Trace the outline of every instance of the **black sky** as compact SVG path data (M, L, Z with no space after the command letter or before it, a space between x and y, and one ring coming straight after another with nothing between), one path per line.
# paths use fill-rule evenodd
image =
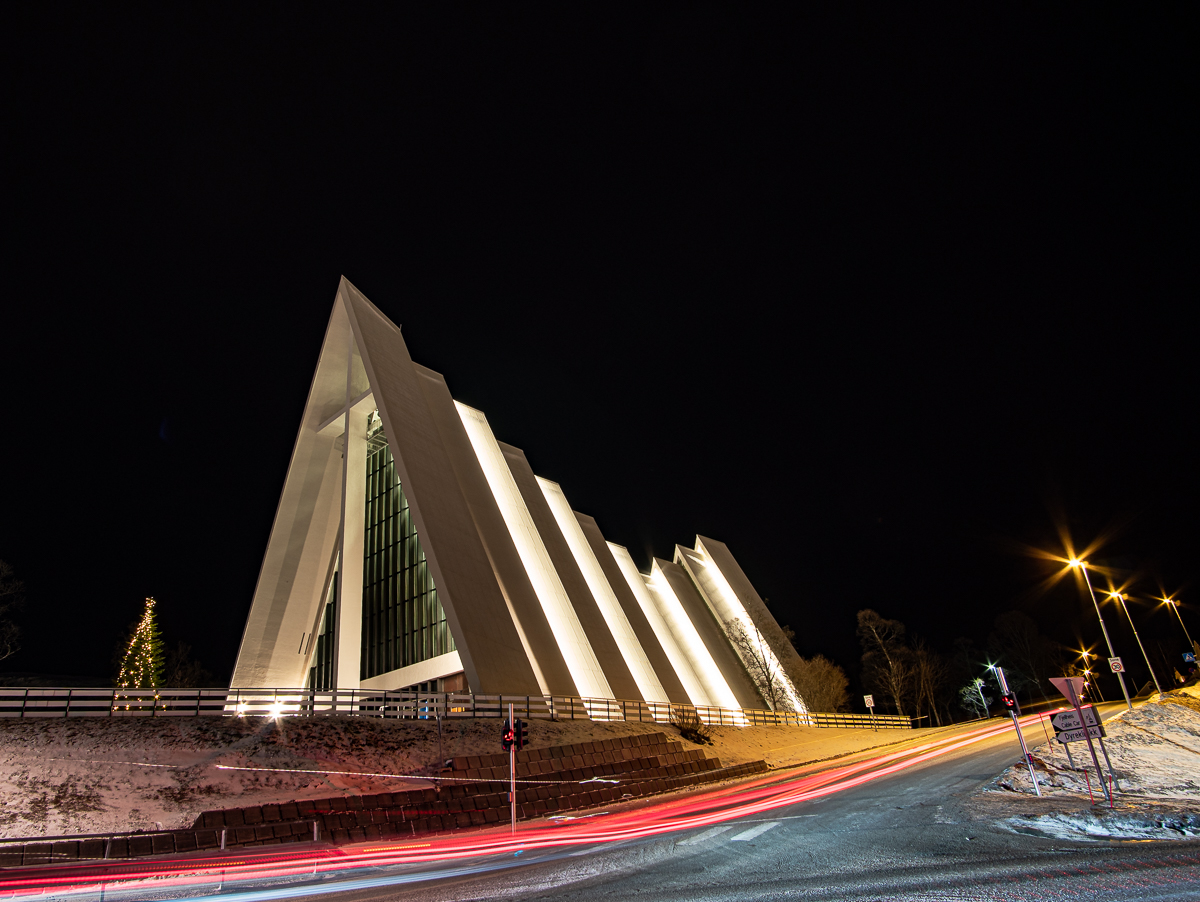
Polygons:
M113 646L148 594L157 596L167 641L185 640L220 679L228 679L339 275L344 274L400 325L415 359L444 373L456 397L485 411L498 438L525 449L533 465L643 564L701 533L725 540L802 647L855 669L854 612L871 606L946 649L959 634L983 639L996 612L1022 609L1062 641L1100 638L1071 582L1040 596L1030 592L1049 572L1017 546L1051 547L1062 522L1081 544L1108 534L1098 558L1197 602L1196 297L1195 21L1177 8L962 13L872 10L779 16L700 4L578 11L462 7L434 16L375 16L362 9L268 3L256 6L65 6L6 10L6 275L0 363L8 410L0 452L0 553L28 583L25 649L0 669L107 676ZM1175 648L1177 624L1139 607L1147 639ZM1137 651L1120 627L1113 638L1128 662Z

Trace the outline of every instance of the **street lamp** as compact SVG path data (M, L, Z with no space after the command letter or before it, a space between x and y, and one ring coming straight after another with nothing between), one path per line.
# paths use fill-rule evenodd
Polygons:
M1081 570L1093 601L1095 608L1111 658L1117 657L1113 648L1093 589L1088 576L1088 563L1072 557L1068 562L1070 568L1077 568ZM1132 711L1132 703L1121 671L1116 672L1126 702L1128 710Z
M1161 601L1171 607L1174 611L1181 626L1182 627L1188 642L1194 652L1197 651L1197 647L1186 628L1178 609L1178 603L1174 600L1168 597L1164 597Z
M1162 690L1155 673L1150 663L1131 616L1125 603L1126 596L1116 591L1108 593L1110 597L1116 599L1125 612L1135 636L1159 695L1162 696Z
M1090 669L1089 657L1095 657L1088 650L1081 650L1080 654L1084 662L1084 672L1085 683L1090 689L1094 689L1101 702L1105 701L1098 682L1091 679L1092 673Z

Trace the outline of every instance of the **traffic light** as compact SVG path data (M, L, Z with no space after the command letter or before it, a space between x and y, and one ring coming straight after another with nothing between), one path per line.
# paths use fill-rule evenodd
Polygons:
M1020 714L1020 709L1015 694L1011 692L1007 692L1000 695L1005 708L1011 712L1019 716Z
M502 746L504 751L510 751L516 743L520 749L513 726L508 719L505 719L503 724L502 733ZM521 721L517 721L518 726Z
M518 751L522 749L526 743L527 737L527 724L518 718L515 722L514 737L515 747Z

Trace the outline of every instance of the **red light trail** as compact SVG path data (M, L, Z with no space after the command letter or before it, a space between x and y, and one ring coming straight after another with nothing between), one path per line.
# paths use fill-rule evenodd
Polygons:
M431 836L426 840L276 852L243 851L229 855L148 860L143 862L117 861L14 870L0 878L0 895L17 898L50 893L63 897L125 888L136 891L136 885L152 879L155 887L177 891L240 883L326 875L360 868L461 861L482 857L640 839L713 825L764 813L859 786L952 753L1012 730L1008 723L996 723L964 733L839 766L817 763L715 790L657 803L636 810L579 815L564 823L529 822L515 833L475 832L465 835ZM256 891L255 898L292 895L297 886ZM342 884L303 887L307 894L348 888ZM1047 715L1039 713L1021 718L1022 726L1031 726Z

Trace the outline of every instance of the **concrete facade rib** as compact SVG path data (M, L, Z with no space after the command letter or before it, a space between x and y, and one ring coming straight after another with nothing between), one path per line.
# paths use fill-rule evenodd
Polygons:
M347 282L342 281L349 308L355 312L356 331L388 439L433 576L470 685L480 692L515 691L540 695L541 689L512 619L475 521L475 514L463 490L452 459L461 457L461 443L445 442L440 424L451 430L455 419L452 406L447 417L444 403L431 405L428 397L441 398L444 382L430 386L430 379L420 377L396 328Z
M664 700L677 704L689 704L689 696L646 613L624 577L612 551L592 517L572 511L608 585L616 598L634 635L638 646L662 689L662 699L651 696L652 700ZM653 693L652 688L645 691Z
M735 707L760 709L766 706L729 641L725 632L684 570L673 562L655 558L653 573L665 580L685 611L692 625L708 651L709 658L719 673L728 696L719 704L724 707Z
M741 623L750 640L764 644L758 653L770 660L790 708L797 711L808 710L791 681L790 673L795 673L800 664L800 657L723 542L697 536L695 551L676 546L675 562L686 571L723 629L731 622Z
M305 659L297 650L323 601L322 578L336 542L340 517L341 463L334 451L334 436L317 434L315 427L344 404L349 325L343 306L335 303L327 329L263 561L234 670L232 685L294 686L302 684Z
M554 525L545 527L545 533L555 532L560 536L571 559L598 614L638 693L634 698L658 702L667 702L667 695L649 662L625 613L592 550L581 526L558 484L534 476ZM608 673L611 658L601 651L601 659Z
M554 644L545 648L535 644L534 653L540 657L556 647L564 661L576 691L570 694L593 698L611 698L611 690L558 574L555 570L510 469L482 412L456 402L456 407L523 567L551 630Z
M498 444L553 567L559 578L595 658L601 668L612 697L627 700L643 700L642 694L594 597L560 529L553 513L523 452L509 445Z

